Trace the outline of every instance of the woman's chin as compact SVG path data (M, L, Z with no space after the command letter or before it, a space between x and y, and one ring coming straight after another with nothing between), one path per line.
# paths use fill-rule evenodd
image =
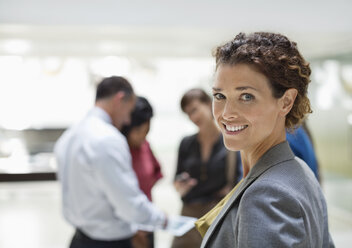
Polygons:
M227 149L231 151L237 151L241 150L242 146L237 142L236 142L229 140L224 139L224 144Z

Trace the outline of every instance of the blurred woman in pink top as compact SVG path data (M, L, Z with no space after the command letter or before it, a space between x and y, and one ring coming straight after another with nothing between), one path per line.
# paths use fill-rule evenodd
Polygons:
M137 97L135 108L131 114L131 121L129 125L123 127L122 132L126 137L131 152L133 168L137 176L140 188L143 191L150 201L152 201L152 197L151 192L152 188L159 179L163 177L160 165L153 153L146 138L150 128L150 121L153 115L153 109L145 97ZM137 248L141 247L146 248L154 248L154 242L153 233L147 233L140 230L133 239L134 247Z

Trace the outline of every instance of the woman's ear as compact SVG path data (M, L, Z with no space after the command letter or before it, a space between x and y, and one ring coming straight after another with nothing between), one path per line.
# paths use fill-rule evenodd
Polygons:
M281 111L282 116L286 116L290 111L291 110L296 98L298 93L297 89L291 88L289 90L288 88L280 99L280 103Z

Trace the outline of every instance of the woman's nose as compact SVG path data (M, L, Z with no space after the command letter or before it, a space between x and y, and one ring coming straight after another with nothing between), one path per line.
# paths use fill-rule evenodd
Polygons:
M235 119L239 117L238 109L235 107L237 107L235 102L231 101L227 101L224 107L223 114L223 118L227 120Z

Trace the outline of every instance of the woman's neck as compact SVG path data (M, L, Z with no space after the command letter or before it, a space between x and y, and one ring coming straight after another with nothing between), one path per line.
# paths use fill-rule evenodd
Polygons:
M220 134L220 130L217 127L213 121L211 121L205 125L201 128L199 129L198 136L199 141L202 143L204 142L209 143L209 142L217 140Z
M197 138L200 145L200 152L202 161L205 162L209 160L214 144L218 141L220 133L220 130L216 127L215 123L211 121L212 122L208 124L210 125L204 125L199 131Z
M285 129L282 129L284 130L277 133L279 135L274 135L271 137L267 138L261 143L253 147L247 148L240 151L243 169L243 177L246 177L251 169L252 169L263 155L270 149L274 146L286 140L286 136Z

